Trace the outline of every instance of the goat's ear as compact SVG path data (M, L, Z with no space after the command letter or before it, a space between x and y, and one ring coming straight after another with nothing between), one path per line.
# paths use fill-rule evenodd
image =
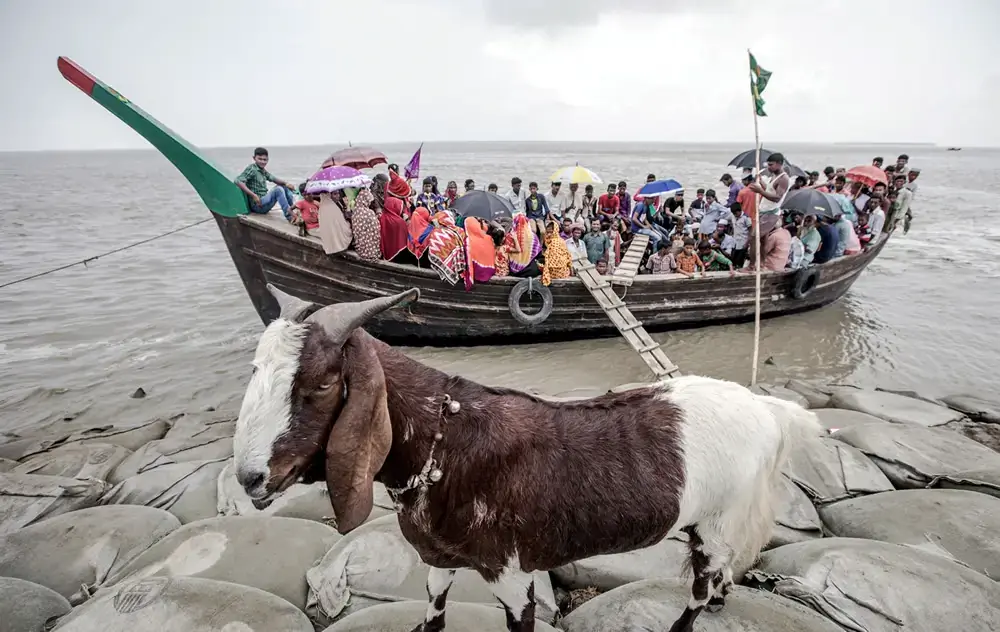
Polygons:
M347 398L331 430L326 448L326 482L336 517L338 531L343 534L361 525L372 511L374 477L383 464L391 447L392 433L387 404L385 377L370 337L360 330L355 330L343 347L343 377L347 392Z

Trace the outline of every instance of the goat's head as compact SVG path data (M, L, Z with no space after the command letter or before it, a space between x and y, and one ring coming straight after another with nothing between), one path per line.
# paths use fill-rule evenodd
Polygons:
M389 452L392 436L386 400L385 379L372 339L359 328L374 316L394 306L409 303L420 297L417 288L394 296L357 303L340 303L321 308L286 294L269 284L268 289L280 304L281 314L264 330L254 356L253 371L241 408L234 438L234 456L237 479L259 509L267 505L273 498L303 477L309 482L325 477L339 528L343 534L361 524L371 512L373 480Z

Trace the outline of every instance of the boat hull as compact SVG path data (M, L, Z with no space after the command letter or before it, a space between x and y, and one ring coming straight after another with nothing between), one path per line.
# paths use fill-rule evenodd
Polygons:
M555 280L549 287L553 296L553 312L543 323L531 326L521 324L510 314L508 296L519 278L500 278L476 285L468 293L462 285L450 286L431 270L385 262L363 262L352 252L326 256L318 239L300 237L292 226L272 214L268 216L217 217L222 232L253 305L265 325L278 316L278 306L266 289L267 282L293 295L323 305L341 302L353 302L394 294L415 287L421 290L421 299L406 309L384 311L366 327L372 334L388 342L400 342L412 345L450 345L588 338L617 335L618 331L579 279ZM639 275L630 288L616 287L634 315L651 331L752 320L754 316L754 275L745 274L711 273L707 278L687 279L678 275ZM792 297L795 272L762 274L762 317L771 317L819 308L842 297L885 244L885 237L876 246L859 255L841 258L818 267L821 276L815 289L801 300Z

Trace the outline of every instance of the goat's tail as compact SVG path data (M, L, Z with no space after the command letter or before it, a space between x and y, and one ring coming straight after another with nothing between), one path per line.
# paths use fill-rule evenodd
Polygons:
M778 447L767 462L763 463L751 485L751 493L744 498L748 504L735 511L728 512L722 520L735 522L722 527L731 534L742 534L735 542L732 565L738 572L752 565L762 549L770 540L774 525L782 474L793 450L819 438L824 431L815 414L795 403L768 396L757 396L771 411L779 429Z

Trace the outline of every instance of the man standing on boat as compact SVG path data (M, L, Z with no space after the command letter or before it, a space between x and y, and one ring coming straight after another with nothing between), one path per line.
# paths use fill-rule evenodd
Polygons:
M785 159L782 154L776 152L770 155L766 164L766 171L760 175L759 181L751 184L747 187L761 196L757 209L757 219L760 223L759 233L762 241L779 224L781 216L780 205L790 187L789 176L784 170ZM752 245L757 245L751 240Z
M511 189L503 196L512 204L515 214L525 214L525 200L528 196L526 191L521 188L522 180L516 176L511 179Z
M236 185L248 196L250 213L267 214L277 201L286 219L290 222L293 218L290 210L294 204L290 184L283 180L276 178L265 169L269 160L268 149L258 146L254 151L253 160L235 180ZM267 190L267 182L273 182L276 186L271 191Z
M721 176L720 182L728 188L728 195L727 200L724 205L727 208L731 208L736 201L739 193L743 188L742 184L735 181L729 173L726 173Z

